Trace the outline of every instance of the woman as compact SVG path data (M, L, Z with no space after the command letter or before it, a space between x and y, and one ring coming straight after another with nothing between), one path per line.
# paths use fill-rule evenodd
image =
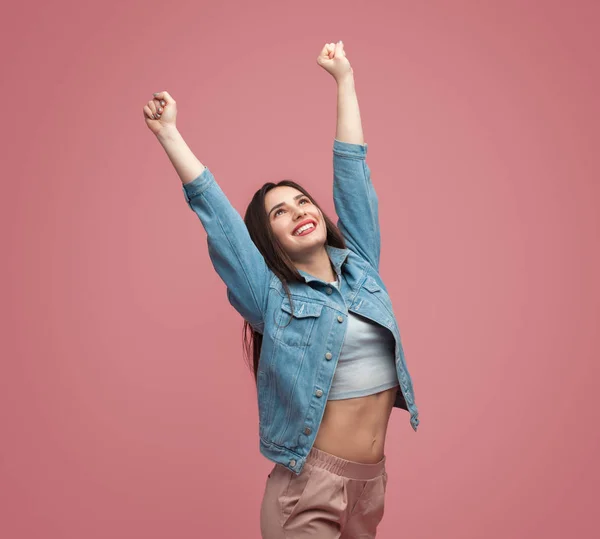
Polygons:
M211 172L194 156L175 127L176 101L166 92L160 92L143 108L147 126L157 137L182 180L185 199L205 228L212 265L227 286L228 301L243 316L247 348L252 351L258 398L260 452L275 464L267 479L261 510L261 529L264 539L310 537L347 539L373 537L383 516L386 483L384 444L388 421L393 407L408 410L413 430L418 430L418 412L392 305L379 273L380 240L377 197L370 179L352 70L341 42L325 44L316 62L335 78L338 90L337 130L333 145L334 201L338 222L336 227L304 188L291 180L263 184L249 204L244 221L227 199Z

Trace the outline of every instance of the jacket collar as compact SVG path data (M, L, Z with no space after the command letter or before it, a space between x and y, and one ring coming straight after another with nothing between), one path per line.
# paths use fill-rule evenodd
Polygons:
M349 249L336 248L327 244L325 246L326 250L339 279L341 275L341 267L344 262L348 256L349 252ZM321 280L302 270L298 269L299 273L303 276L306 282L308 283L312 281L321 281Z

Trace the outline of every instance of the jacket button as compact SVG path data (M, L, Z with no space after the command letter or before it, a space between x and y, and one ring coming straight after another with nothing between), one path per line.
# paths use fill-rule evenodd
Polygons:
M294 467L296 464L296 460L292 459L289 463L291 467Z
M329 352L328 351L325 355L325 357L327 360L331 360L332 358L332 354Z
M338 322L341 322L339 323L343 322L344 319L343 316L341 316L341 315L337 317Z
M312 431L311 428L307 427L305 427L304 432L305 435L310 435Z
M315 392L315 395L320 398L323 394L323 391L319 389Z
M332 289L328 287L326 290L327 295L328 294L332 294Z

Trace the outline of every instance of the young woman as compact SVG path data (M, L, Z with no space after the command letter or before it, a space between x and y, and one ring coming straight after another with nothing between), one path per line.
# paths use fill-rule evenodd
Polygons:
M419 423L411 378L408 372L392 304L379 272L380 244L378 201L370 176L352 70L341 42L325 44L316 62L335 78L338 87L337 130L333 145L333 195L338 221L336 226L304 188L291 180L265 184L254 194L243 221L220 188L210 170L195 157L175 127L176 101L166 92L159 92L144 107L145 122L164 148L183 183L183 193L190 208L197 214L207 234L209 255L215 269L226 285L228 301L243 316L246 347L252 353L258 400L260 452L275 464L267 479L261 509L261 531L264 539L311 537L344 539L373 538L383 515L387 478L384 449L388 421L393 407L408 410L414 431Z

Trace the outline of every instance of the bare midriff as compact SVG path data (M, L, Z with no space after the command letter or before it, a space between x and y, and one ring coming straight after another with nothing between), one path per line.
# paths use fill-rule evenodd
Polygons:
M384 455L385 439L389 420L398 389L397 385L396 387L374 394L362 397L328 401L321 424L314 443L314 447L344 459L364 463L375 463L380 461Z

